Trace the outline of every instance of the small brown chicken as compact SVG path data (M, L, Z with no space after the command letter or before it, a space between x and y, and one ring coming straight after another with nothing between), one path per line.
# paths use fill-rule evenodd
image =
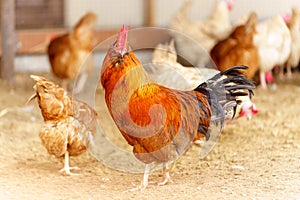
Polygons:
M85 103L76 100L69 97L64 89L43 77L32 75L30 77L36 81L34 88L36 92L28 101L37 98L40 109L45 122L39 134L40 137L43 144L49 153L59 158L64 156L65 159L64 168L59 171L64 172L68 175L76 175L69 170L78 170L78 167L69 167L69 156L76 156L82 154L93 140L93 137L96 132L96 121L97 115L96 111Z
M97 19L96 15L93 13L88 13L82 17L71 32L58 37L51 41L49 45L47 50L48 56L51 66L52 71L58 78L62 79L62 88L67 89L69 82L76 79L80 75L77 85L75 87L73 92L77 93L82 90L86 81L88 73L92 70L93 66L93 57L91 56L91 52L93 48L94 36L94 29L96 25Z
M245 65L250 68L244 72L246 77L252 79L257 71L258 70L259 58L257 49L253 41L254 36L256 29L257 15L252 12L247 21L244 25L237 26L234 30L229 37L217 43L211 51L210 54L213 60L220 71L223 71L235 65Z

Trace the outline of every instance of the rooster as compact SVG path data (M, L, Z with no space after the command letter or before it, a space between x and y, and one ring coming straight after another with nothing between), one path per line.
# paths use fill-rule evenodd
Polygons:
M69 170L78 170L78 167L69 167L69 156L76 156L82 154L93 140L93 137L96 132L96 121L97 115L96 111L85 103L75 100L68 96L65 90L52 82L41 76L31 75L30 77L36 81L34 88L36 92L28 101L29 102L36 97L44 119L44 123L38 137L40 137L43 144L46 148L49 154L59 157L65 157L64 168L59 171L69 175L78 175Z
M88 74L93 68L93 61L91 56L91 52L93 48L94 33L94 29L96 25L97 18L94 13L86 13L75 26L71 32L57 37L51 41L48 47L47 51L49 60L53 74L62 80L62 88L67 89L70 81L75 80L79 76L77 84L73 91L75 93L79 93L83 88L87 78Z
M232 110L238 104L236 97L242 95L252 95L254 86L253 82L242 75L240 71L248 68L244 66L236 66L218 74L198 86L194 90L186 91L175 90L160 85L154 82L149 76L138 59L129 47L127 42L128 28L123 26L117 37L113 45L108 51L102 65L101 76L101 83L105 92L105 100L109 111L114 121L129 145L133 146L133 152L136 158L146 164L144 175L142 183L138 188L143 190L147 187L151 163L163 165L164 180L158 185L162 185L172 182L170 175L170 171L175 161L186 152L193 142L201 138L205 138L209 140L215 131L219 133L221 130L228 110ZM219 130L211 129L213 125L217 126ZM229 78L222 78L223 74Z

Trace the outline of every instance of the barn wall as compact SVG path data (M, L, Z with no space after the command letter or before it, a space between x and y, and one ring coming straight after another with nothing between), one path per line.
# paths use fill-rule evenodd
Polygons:
M141 26L144 20L143 17L143 0L125 0L127 1L121 0L84 0L86 1L78 0L65 0L65 22L67 26L71 26L75 24L79 20L81 16L85 14L86 12L91 11L95 12L98 16L98 28L113 28L118 27L123 24L129 24L132 26Z
M99 28L118 28L123 24L128 24L134 27L143 25L143 0L84 0L86 1L78 0L65 0L65 22L67 26L73 26L86 11L93 11L99 16L98 25ZM300 8L300 0L251 0L236 0L236 4L231 14L231 18L234 22L239 17L253 10L257 12L260 19L269 17L279 13L279 14L290 11L291 6L296 5ZM155 0L155 15L154 17L156 26L167 26L171 17L182 4L184 0ZM25 55L19 56L15 59L16 71L46 71L50 70L49 62L45 55ZM193 5L190 15L192 19L197 20L203 19L209 15L213 6L214 0L193 0L194 7ZM96 60L95 63L101 63L99 56L95 56Z
M86 11L94 11L99 17L98 27L115 28L123 24L129 24L132 26L138 26L142 25L144 21L143 10L143 0L128 0L124 1L120 0L65 0L65 21L67 26L72 26ZM244 0L236 0L236 4L231 14L232 21L235 21L239 17L248 13L253 10L256 11L260 19L266 18L277 14L281 14L290 11L291 6L296 5L300 8L300 1L298 0ZM156 26L167 26L170 19L182 4L185 0L155 0L155 14L154 18ZM208 16L214 4L214 0L193 0L193 7L190 14L191 18L195 20L204 18Z

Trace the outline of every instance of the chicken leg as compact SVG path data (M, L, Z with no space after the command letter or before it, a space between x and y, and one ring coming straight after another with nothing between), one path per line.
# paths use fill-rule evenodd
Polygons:
M126 192L128 191L132 192L134 191L141 190L141 191L145 189L148 185L148 181L150 170L150 164L146 164L144 174L143 180L140 186L137 187L129 190L126 190ZM175 166L175 162L173 162L169 168L167 163L163 163L163 172L165 177L164 181L159 183L158 185L160 186L164 185L168 183L173 183L173 182L170 177L170 170L171 172L174 166Z
M65 90L68 91L68 87L69 81L66 79L62 79L61 83L61 87Z
M260 77L260 84L261 88L266 89L267 89L266 79L265 76L265 72L260 71L262 72L259 73Z
M143 191L148 185L148 181L150 170L150 164L146 164L145 168L144 175L142 183L138 186L134 188L124 191L125 192L129 192L127 191L131 192L138 191L138 190Z
M73 90L73 94L77 94L81 92L83 90L88 77L88 74L87 73L83 73L79 75L77 81L74 86Z
M157 184L160 186L162 186L168 183L173 183L173 181L171 179L170 174L170 170L171 172L175 164L175 163L174 161L168 169L167 163L163 163L163 173L165 177L165 179L161 182Z
M292 79L292 73L291 66L287 67L287 70L286 75L288 79Z
M78 167L70 167L69 162L69 153L68 150L65 154L65 157L64 168L63 168L58 172L63 173L65 173L67 175L80 175L78 174L73 173L69 170L80 170L80 168Z
M148 164L146 164L145 169L143 180L143 182L141 184L140 189L143 190L148 186L148 181L150 170L150 165Z

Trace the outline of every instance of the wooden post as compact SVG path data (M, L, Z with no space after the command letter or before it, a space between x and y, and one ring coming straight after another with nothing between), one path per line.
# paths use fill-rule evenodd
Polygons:
M14 59L16 51L16 44L15 23L15 0L1 0L2 3L1 8L1 36L2 44L1 71L1 78L3 78L9 82L9 84L13 84L14 80Z
M145 0L144 2L144 6L145 20L144 25L147 26L153 26L155 25L154 20L154 0Z

